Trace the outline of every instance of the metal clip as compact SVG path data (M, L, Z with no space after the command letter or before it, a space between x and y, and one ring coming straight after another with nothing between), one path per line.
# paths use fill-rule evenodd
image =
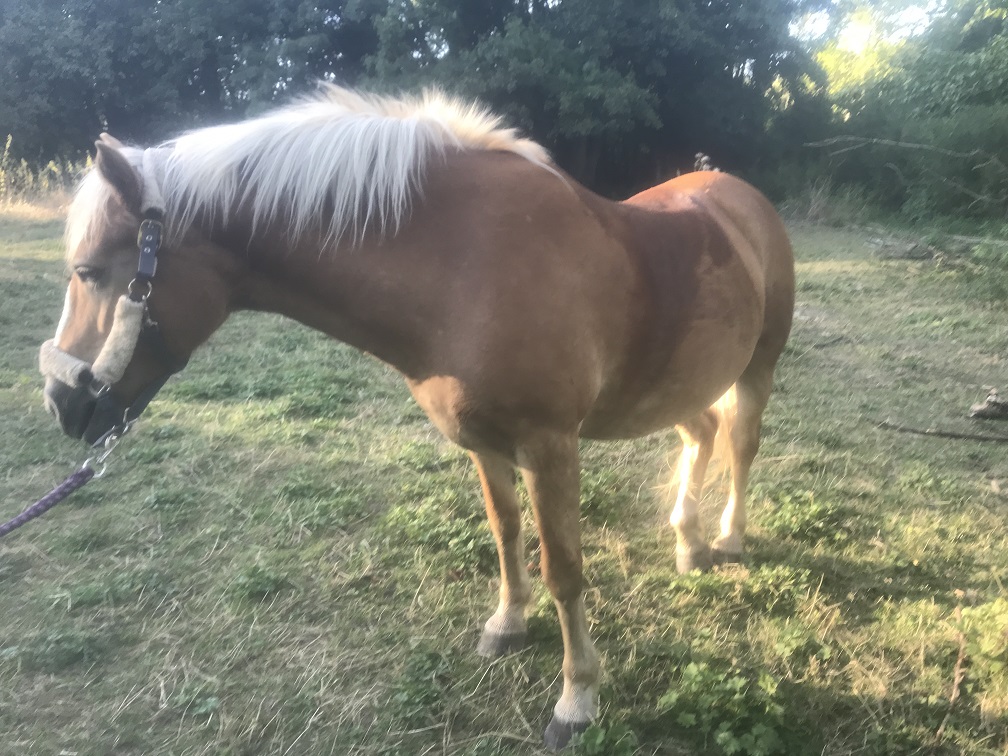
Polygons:
M152 281L138 277L131 280L127 288L130 299L136 302L146 302L152 292ZM142 287L146 287L145 291Z
M94 478L99 478L103 476L107 470L107 460L120 441L128 432L132 426L131 422L126 421L124 416L123 424L109 433L106 437L103 444L104 448L100 454L94 457L90 457L82 464L82 469L89 468L93 468L96 463L100 468L95 471Z

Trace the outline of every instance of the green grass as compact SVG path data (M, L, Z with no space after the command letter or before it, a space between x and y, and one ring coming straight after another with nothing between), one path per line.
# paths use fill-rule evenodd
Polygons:
M560 639L552 603L540 585L530 610L530 648L489 664L473 654L478 628L496 602L496 562L476 479L463 453L437 437L396 376L373 361L276 316L240 315L231 320L165 389L110 461L109 473L42 519L0 542L0 754L449 754L472 756L535 754L559 687ZM929 263L875 260L863 234L804 226L793 230L798 257L798 314L765 423L765 441L753 475L748 562L704 575L677 576L664 492L678 445L672 433L623 444L584 445L584 537L588 611L605 669L601 719L578 748L581 755L769 753L808 754L1007 754L1008 458L1004 446L878 431L872 421L889 418L907 425L1006 433L999 423L966 421L965 410L1008 376L1008 315L972 295L968 280L936 272ZM22 207L0 212L0 516L11 516L49 489L86 456L86 449L62 436L42 408L35 353L59 318L64 280L58 216ZM948 705L960 643L966 654L959 701ZM706 518L712 527L725 490L712 475Z

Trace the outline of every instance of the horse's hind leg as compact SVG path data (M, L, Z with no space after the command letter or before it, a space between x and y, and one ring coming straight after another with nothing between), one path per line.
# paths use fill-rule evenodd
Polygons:
M501 574L498 609L485 623L476 651L483 657L496 657L524 646L526 634L525 608L531 596L530 582L525 563L524 544L521 531L521 512L514 485L514 467L505 459L495 455L471 453L471 457L476 465L482 486L488 518L496 542Z
M677 532L676 561L677 569L681 574L696 569L707 570L713 565L712 553L704 537L698 511L706 470L712 454L719 421L714 411L709 409L689 421L676 426L683 442L683 446L678 467L679 487L677 500L669 521Z
M772 389L775 358L767 362L754 360L722 401L731 404L734 398L734 406L722 407L725 415L723 432L728 432L728 448L731 476L729 498L720 520L720 534L712 544L715 561L720 563L740 561L744 552L743 540L747 521L745 503L750 468L759 448L762 416Z

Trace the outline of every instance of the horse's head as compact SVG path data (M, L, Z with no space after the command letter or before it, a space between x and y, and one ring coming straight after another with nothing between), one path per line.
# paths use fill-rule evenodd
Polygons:
M142 411L171 374L184 367L192 350L226 319L234 286L232 257L197 232L189 230L161 240L160 216L165 210L154 164L159 154L126 147L105 136L97 144L95 167L83 180L70 210L67 228L67 257L70 277L62 316L54 338L41 347L40 366L46 378L45 404L68 435L93 443Z

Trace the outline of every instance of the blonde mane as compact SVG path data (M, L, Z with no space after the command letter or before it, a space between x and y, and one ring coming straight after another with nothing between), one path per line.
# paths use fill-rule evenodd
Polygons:
M329 242L360 239L368 230L393 235L407 217L412 199L421 189L425 167L432 156L442 155L448 150L487 150L512 152L552 171L547 153L538 143L518 137L514 129L501 127L501 119L480 106L451 98L436 90L425 91L419 98L378 97L326 84L319 95L248 121L193 130L156 148L155 163L172 235L178 235L189 227L197 215L225 224L232 209L243 204L251 213L254 230L281 220L294 240L310 230L320 230ZM113 198L112 188L93 170L82 181L68 214L67 245L72 250L103 226ZM139 170L144 150L124 147L123 154ZM316 226L322 217L329 218L328 227Z

